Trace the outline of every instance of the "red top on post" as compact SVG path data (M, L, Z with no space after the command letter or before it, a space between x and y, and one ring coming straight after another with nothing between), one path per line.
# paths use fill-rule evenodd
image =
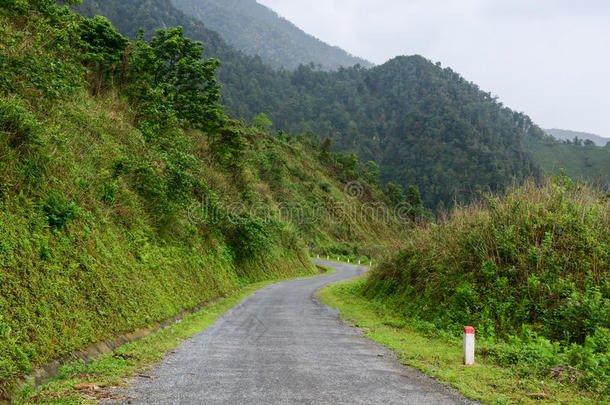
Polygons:
M464 333L467 334L475 334L475 328L470 326L464 326Z

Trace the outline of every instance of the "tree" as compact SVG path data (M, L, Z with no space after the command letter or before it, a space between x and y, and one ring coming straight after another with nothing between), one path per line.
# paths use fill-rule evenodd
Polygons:
M365 166L365 170L364 175L366 181L371 184L378 184L379 182L380 169L378 164L376 162L372 161L368 161Z
M119 34L106 18L101 16L96 16L92 19L86 18L81 19L79 23L79 31L80 37L79 46L83 52L83 63L90 71L92 81L93 79L92 88L95 93L99 93L102 87L107 82L113 80L116 75L118 66L129 42L126 38Z
M320 146L321 153L321 157L325 158L329 158L330 156L332 144L332 139L328 137L323 140Z
M402 188L400 185L396 185L392 183L388 183L384 189L384 193L389 201L391 205L396 205L403 201L404 197Z
M155 99L168 105L162 107L172 109L177 118L192 128L210 131L220 127L225 119L219 104L220 89L215 77L215 72L220 63L217 59L209 59L202 62L203 50L200 42L196 42L184 37L182 27L175 27L167 31L157 30L157 36L147 44L140 33L134 52L130 57L132 87L130 95L137 100L145 102Z
M409 209L408 214L410 218L414 220L418 219L423 218L424 214L424 209L422 200L419 191L416 186L410 185L407 190L405 197L405 201L408 205Z
M262 113L257 116L253 118L252 123L253 126L261 131L266 132L267 132L273 127L273 123L272 122L265 113Z

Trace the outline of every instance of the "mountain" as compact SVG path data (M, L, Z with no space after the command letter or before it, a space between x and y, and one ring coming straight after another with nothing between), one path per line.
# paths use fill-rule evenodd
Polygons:
M544 173L536 152L542 150L544 161L560 163L559 157L555 157L556 148L542 148L546 135L526 115L511 110L452 70L433 63L420 56L401 56L373 68L352 67L330 72L303 65L294 71L276 70L257 57L248 56L233 48L201 22L176 9L169 0L134 0L128 3L117 0L89 0L78 9L86 15L102 14L108 16L121 32L133 39L139 27L144 27L149 38L155 28L182 25L186 36L204 42L206 56L220 58L221 64L218 73L223 103L232 116L250 120L262 113L266 113L276 129L294 133L313 133L332 140L332 149L346 153L355 153L363 161L373 160L379 164L383 182L396 184L406 189L411 185L418 187L427 208L438 209L469 200L481 190L498 191L515 182ZM603 167L596 166L596 162L603 159L609 151L592 150L598 157L589 160L589 151L579 150L583 158L572 165L581 174L591 174L592 178L610 177ZM557 171L555 164L545 164L549 174Z
M219 33L229 44L247 54L253 56L258 55L267 63L276 68L284 68L292 70L303 64L313 63L325 70L334 70L342 66L347 67L359 64L363 66L373 65L364 59L352 56L338 47L331 46L304 32L289 21L281 17L277 13L253 0L172 0L173 4L184 13L200 20L209 28Z
M548 134L551 135L560 140L569 141L573 141L576 137L582 141L587 140L591 141L598 146L606 146L607 143L610 142L610 138L602 137L601 136L589 133L558 129L547 129L543 130Z

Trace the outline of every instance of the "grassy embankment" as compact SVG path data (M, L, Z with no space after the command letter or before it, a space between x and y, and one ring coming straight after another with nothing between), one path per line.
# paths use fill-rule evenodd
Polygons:
M610 202L607 195L560 177L540 187L530 184L510 192L503 198L490 198L482 203L455 210L449 219L426 225L412 234L404 250L379 264L365 279L328 287L322 294L323 300L343 311L343 315L365 328L367 336L394 349L405 363L437 376L469 396L487 403L518 403L538 401L549 403L602 403L610 400ZM477 327L477 367L461 367L461 332L463 324Z
M135 342L127 344L110 354L102 355L87 364L80 362L64 366L57 377L41 387L24 386L18 394L15 403L20 405L37 404L75 405L92 404L104 399L121 398L110 390L129 383L132 378L148 378L146 373L157 362L187 339L211 326L217 318L254 292L279 280L269 280L248 285L229 295L211 303L195 313L186 316L179 322ZM317 265L319 275L333 274L334 270L329 267Z

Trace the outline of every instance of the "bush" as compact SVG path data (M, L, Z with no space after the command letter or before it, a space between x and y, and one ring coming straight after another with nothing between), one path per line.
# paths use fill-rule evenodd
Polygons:
M236 257L240 261L256 258L262 254L271 247L272 241L268 225L263 223L261 219L252 217L243 217L241 218L233 218L232 221L237 224L231 229L229 236L231 245Z
M38 124L30 112L19 102L15 100L10 100L0 99L0 132L4 133L7 137L8 145L14 149L21 150L30 145L39 143L38 132Z
M51 193L43 206L43 209L46 214L46 217L50 226L56 229L62 229L70 222L78 217L80 209L74 202L70 203L66 203L55 194Z

